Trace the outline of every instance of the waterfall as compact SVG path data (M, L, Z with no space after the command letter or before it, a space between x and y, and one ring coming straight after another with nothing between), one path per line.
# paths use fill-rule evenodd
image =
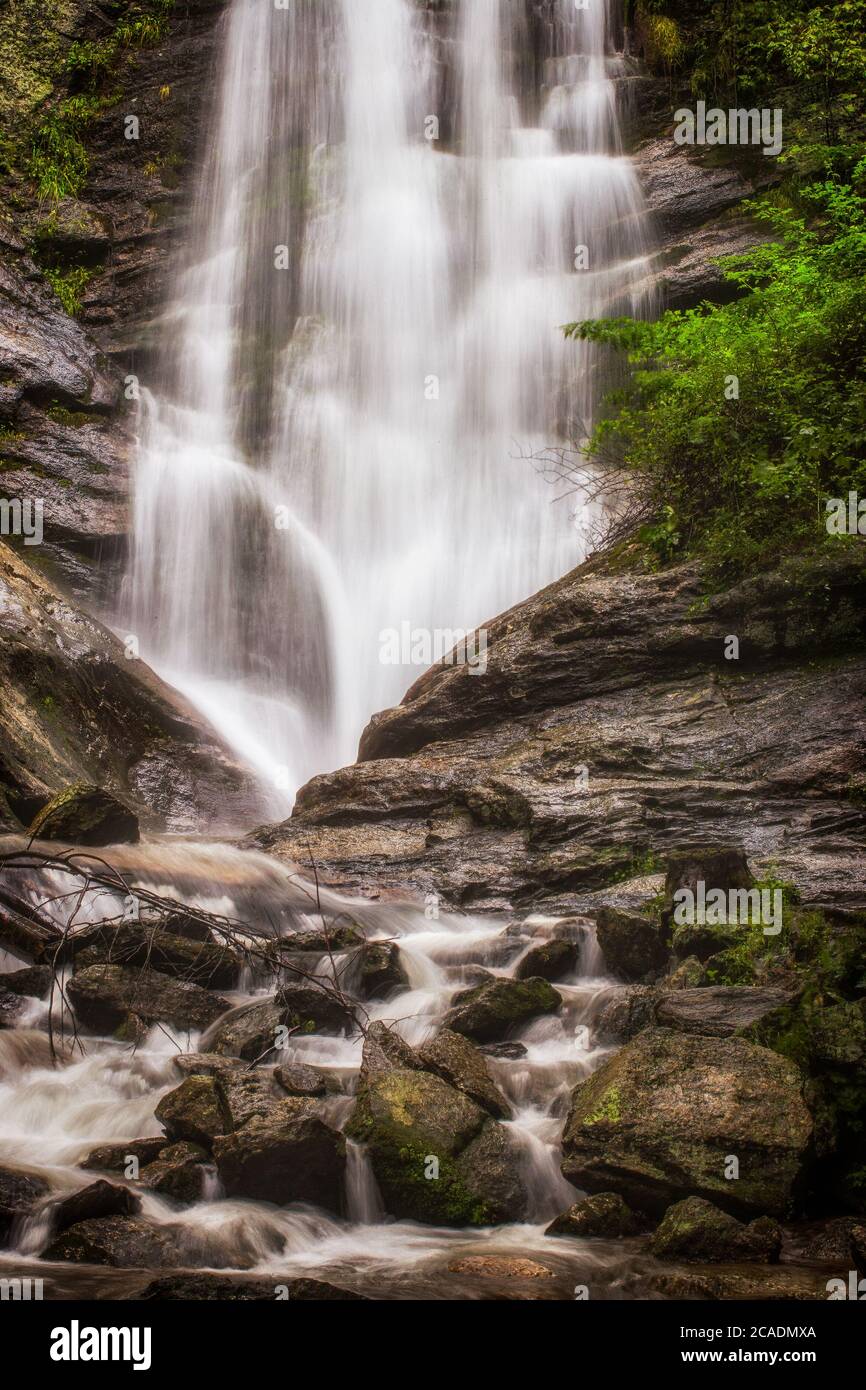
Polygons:
M631 163L620 152L616 103L626 65L613 49L610 6L597 0L580 9L572 0L456 0L441 8L403 0L235 0L223 22L222 54L185 264L168 307L160 377L143 396L135 504L130 623L146 659L200 708L269 786L279 811L308 776L353 760L360 731L373 712L398 701L421 669L385 641L391 632L445 634L474 629L581 561L585 508L562 500L530 457L546 447L582 438L590 427L604 380L595 348L565 342L557 327L569 320L640 309L646 262L642 201Z

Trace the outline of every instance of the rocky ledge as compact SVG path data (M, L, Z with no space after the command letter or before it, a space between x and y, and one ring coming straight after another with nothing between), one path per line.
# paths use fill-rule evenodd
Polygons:
M657 573L643 565L637 547L592 560L487 625L487 669L482 675L444 660L417 680L400 706L375 716L363 735L357 764L313 779L300 791L291 820L255 832L254 843L288 860L306 859L309 847L329 883L368 893L411 890L460 909L573 912L630 899L624 883L637 879L637 903L656 891L669 852L692 844L742 844L755 865L795 884L804 903L851 910L866 907L863 867L866 656L863 649L864 543L852 542L808 565L782 566L719 594L707 594L695 563Z

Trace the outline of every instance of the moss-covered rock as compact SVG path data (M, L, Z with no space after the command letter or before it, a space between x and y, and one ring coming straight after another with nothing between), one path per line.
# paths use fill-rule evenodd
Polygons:
M792 1062L766 1049L740 1039L719 1039L687 1035L656 1027L645 1030L574 1090L563 1137L563 1172L572 1183L591 1192L616 1191L635 1209L661 1213L674 1201L696 1194L738 1215L783 1214L790 1209L803 1182L813 1131L812 1119L804 1099L804 1077Z
M702 1262L752 1261L766 1263L777 1260L782 1246L782 1230L776 1221L768 1217L759 1217L746 1225L702 1198L692 1197L669 1207L650 1242L650 1249L657 1259Z
M190 1142L180 1142L168 1146L161 1151L157 1159L146 1166L140 1173L141 1182L151 1190L184 1205L192 1205L202 1199L205 1166L209 1161L209 1155L203 1147Z
M214 1155L219 1175L227 1194L280 1204L303 1202L337 1211L342 1207L346 1148L344 1138L315 1114L315 1103L301 1098L285 1098L265 1114L256 1114L233 1133L214 1141Z
M444 1028L433 1040L422 1048L419 1055L426 1069L436 1074L474 1101L497 1119L510 1119L511 1107L491 1077L483 1054L466 1037Z
M555 1012L561 1007L561 997L545 979L531 978L523 981L498 979L458 994L444 1021L444 1027L480 1042L501 1040L510 1032L537 1016Z
M449 1226L484 1225L520 1219L525 1213L526 1199L505 1131L472 1100L434 1074L395 1068L372 1073L359 1095L345 1133L366 1145L387 1210L396 1217Z
M514 972L516 979L540 978L550 981L556 981L566 975L573 973L577 965L579 951L577 941L562 938L555 938L531 947L518 963Z
M138 818L134 812L109 793L98 787L84 784L75 784L62 791L37 813L30 826L29 833L34 838L63 841L70 844L90 846L137 843L140 837Z

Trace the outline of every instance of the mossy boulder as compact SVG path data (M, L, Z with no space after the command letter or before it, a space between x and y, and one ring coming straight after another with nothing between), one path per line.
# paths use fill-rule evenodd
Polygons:
M746 1225L702 1198L691 1197L669 1207L650 1242L650 1250L657 1259L699 1262L737 1262L744 1261L768 1263L778 1259L782 1244L782 1229L771 1217L759 1217Z
M667 967L670 950L659 922L647 916L604 906L597 914L597 939L608 969L620 979L635 983L654 978Z
M277 991L276 1002L283 1011L283 1022L289 1027L304 1033L317 1032L336 1034L350 1033L356 1025L356 1018L349 1004L344 1004L332 993L311 983L288 985Z
M203 1054L213 1053L218 1056L253 1061L276 1049L281 1029L285 1028L286 1011L273 997L242 1005L226 1013L203 1037L200 1044Z
M433 1040L422 1048L419 1055L425 1069L436 1074L474 1101L497 1119L511 1119L511 1108L492 1078L483 1055L467 1037L444 1028Z
M62 841L69 844L98 847L116 844L138 843L140 836L138 816L114 796L98 787L84 784L75 784L60 792L38 812L29 828L29 835L35 838Z
M550 981L555 981L575 971L578 961L579 947L576 941L563 938L554 938L531 947L518 963L514 972L516 979L540 978Z
M608 1192L589 1196L573 1205L560 1215L547 1227L545 1234L551 1236L568 1236L578 1238L618 1238L638 1234L641 1224L638 1217L630 1209L618 1193Z
M184 1141L210 1149L216 1137L225 1133L229 1126L222 1109L214 1077L193 1074L160 1100L155 1112L157 1120L162 1124L168 1139L175 1142Z
M387 1210L398 1218L449 1226L482 1225L518 1220L525 1215L527 1201L506 1131L470 1098L438 1076L422 1071L394 1067L369 1072L345 1131L348 1136L366 1145Z
M813 1122L804 1098L804 1078L795 1064L780 1055L739 1038L707 1038L655 1027L646 1029L575 1089L563 1136L563 1174L576 1186L590 1192L616 1191L636 1210L661 1214L672 1203L690 1196L701 1196L740 1216L788 1213L803 1182L811 1148Z
M113 1216L79 1222L52 1240L42 1253L42 1260L70 1263L102 1265L120 1268L156 1268L180 1263L180 1252L167 1229L150 1225L138 1216Z
M531 978L526 980L497 979L458 994L444 1021L445 1027L479 1042L497 1041L537 1016L556 1012L562 1004L561 997L545 979Z

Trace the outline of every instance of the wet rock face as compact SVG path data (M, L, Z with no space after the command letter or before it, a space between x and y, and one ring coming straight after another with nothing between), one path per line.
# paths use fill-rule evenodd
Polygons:
M157 927L149 927L139 923L126 923L118 926L95 926L75 934L72 945L76 966L81 969L93 964L116 964L128 966L149 966L163 974L187 980L215 989L233 989L237 984L242 962L234 952L211 941L194 940Z
M641 1228L641 1221L630 1209L619 1194L607 1192L587 1197L572 1206L558 1217L547 1227L545 1234L551 1236L569 1236L577 1238L615 1238L636 1235Z
M563 1174L578 1187L592 1192L615 1191L638 1210L661 1214L671 1203L689 1196L700 1196L737 1215L786 1214L804 1178L814 1127L803 1097L804 1080L795 1064L775 1053L742 1040L698 1037L649 1027L575 1089L563 1136ZM731 1178L731 1160L736 1159L738 1176Z
M708 987L670 992L659 1001L654 1015L659 1024L682 1032L721 1037L728 1037L745 1033L759 1023L770 1020L792 1002L791 992L772 987L754 988L745 986L729 987Z
M243 820L257 801L247 772L241 769L208 726L140 661L128 660L122 643L100 624L79 610L0 541L0 828L21 829L50 798L74 784L87 783L122 801L151 829L194 830Z
M858 648L866 609L862 543L855 543L802 571L766 573L708 598L696 567L686 563L660 573L644 572L635 553L590 561L488 625L488 667L483 677L441 663L419 678L400 706L376 716L362 738L359 764L314 778L301 791L291 820L257 832L252 841L290 860L311 848L323 877L344 889L411 889L463 910L544 910L558 916L613 905L615 884L664 870L670 853L688 846L729 846L733 829L759 875L772 860L780 877L796 882L805 901L866 907L861 868L863 825L849 791L866 731L866 661ZM477 817L478 787L520 798L521 817ZM724 659L727 635L740 636L740 660ZM588 783L577 788L576 769L588 768Z
M511 1108L492 1078L483 1055L466 1037L444 1028L434 1039L420 1050L420 1059L426 1069L433 1072L469 1097L498 1119L511 1119Z
M650 1250L658 1259L703 1262L729 1262L749 1261L767 1263L778 1259L782 1244L782 1231L778 1223L768 1217L760 1217L746 1225L701 1198L691 1197L669 1208L650 1242Z

